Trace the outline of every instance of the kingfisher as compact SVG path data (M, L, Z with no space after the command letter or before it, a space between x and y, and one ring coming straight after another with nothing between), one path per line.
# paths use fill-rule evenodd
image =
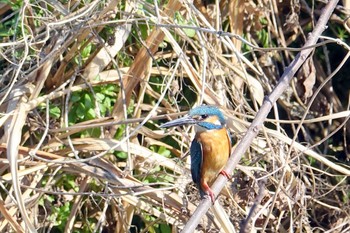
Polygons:
M229 179L230 179L230 175L223 169L231 153L231 138L226 128L225 129L226 122L223 114L217 107L208 105L201 105L190 110L186 116L171 121L161 125L160 127L163 128L186 125L194 125L195 131L195 136L191 144L190 150L191 162L191 173L193 182L196 184L199 190L201 197L208 195L213 203L215 202L215 196L210 187L220 173Z

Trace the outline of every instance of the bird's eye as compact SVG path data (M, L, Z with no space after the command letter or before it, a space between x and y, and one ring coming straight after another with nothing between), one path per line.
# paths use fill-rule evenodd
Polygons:
M201 119L203 120L207 118L208 118L209 115L205 114L203 115L201 115Z

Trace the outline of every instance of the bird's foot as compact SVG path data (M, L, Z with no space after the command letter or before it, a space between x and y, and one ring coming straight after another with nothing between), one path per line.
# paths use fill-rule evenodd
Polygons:
M215 196L211 189L210 188L207 192L207 193L211 200L213 205L214 205L215 201Z
M215 201L215 196L212 190L205 181L205 183L204 183L202 183L202 192L203 190L205 194L206 193L211 200L213 205Z
M233 179L232 178L232 176L228 174L225 170L221 170L219 173L224 176L229 180Z

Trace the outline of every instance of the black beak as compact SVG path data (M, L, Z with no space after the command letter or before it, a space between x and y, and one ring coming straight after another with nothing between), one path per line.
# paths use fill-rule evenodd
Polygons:
M160 128L167 128L176 126L189 125L197 123L197 120L193 119L191 116L187 115L188 116L185 116L181 118L173 120L161 125Z

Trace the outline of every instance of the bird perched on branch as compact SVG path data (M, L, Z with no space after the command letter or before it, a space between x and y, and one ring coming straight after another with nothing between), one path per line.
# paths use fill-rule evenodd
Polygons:
M190 150L191 158L191 169L192 179L199 189L202 198L206 193L210 197L213 203L215 202L215 197L213 192L210 187L220 173L230 179L230 177L224 169L223 169L231 153L231 139L228 132L225 127L225 119L221 111L217 107L202 105L190 110L186 116L166 123L159 127L164 128L186 125L194 125L196 134L192 142Z

